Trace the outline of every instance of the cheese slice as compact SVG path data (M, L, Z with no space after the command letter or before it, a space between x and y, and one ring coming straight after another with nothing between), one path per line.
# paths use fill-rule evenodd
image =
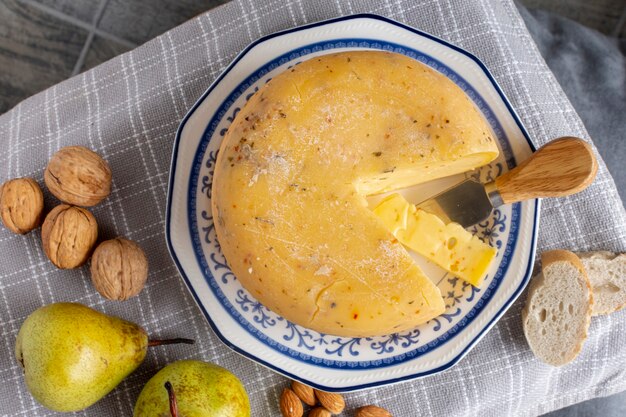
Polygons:
M212 211L219 243L229 265L243 286L264 305L292 322L323 333L344 336L375 336L408 330L441 314L445 307L439 290L420 270L402 244L389 232L368 207L365 196L399 188L472 169L487 163L499 155L494 136L483 117L463 91L443 75L404 55L377 51L351 51L320 56L301 63L274 77L254 94L236 116L225 136L216 162L212 188Z
M480 285L497 253L496 249L490 246L455 223L446 224L437 216L417 208L406 200L402 195L394 193L381 201L372 211L381 219L385 226L400 242L452 274L475 286Z

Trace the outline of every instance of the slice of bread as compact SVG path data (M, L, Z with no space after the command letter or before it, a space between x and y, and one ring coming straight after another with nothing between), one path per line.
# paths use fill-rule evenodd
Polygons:
M617 253L602 251L577 254L585 268L593 291L594 302L592 314L594 316L608 314L626 307L626 253Z
M561 366L573 360L581 350L588 333L593 303L593 295L585 269L579 258L571 252L562 250L555 250L542 253L542 273L533 278L530 284L526 304L522 313L524 333L531 349L540 360L554 366Z

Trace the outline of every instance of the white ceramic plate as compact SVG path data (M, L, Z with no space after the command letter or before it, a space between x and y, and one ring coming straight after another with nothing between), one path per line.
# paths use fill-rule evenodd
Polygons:
M494 324L522 291L529 279L534 258L539 202L533 201L506 206L494 211L489 221L474 227L472 231L498 249L498 255L482 287L478 289L446 274L439 268L416 256L416 260L441 289L447 306L446 313L412 331L376 338L345 338L321 334L291 323L263 306L243 288L226 264L215 235L210 208L212 174L217 152L223 137L236 114L254 92L272 77L299 62L318 55L347 50L368 49L387 50L407 55L443 73L464 90L483 113L497 136L501 151L500 158L479 171L466 174L485 180L491 179L528 157L533 149L525 130L498 86L483 64L471 54L432 36L381 17L370 15L356 15L308 25L265 37L246 48L194 105L180 125L174 146L169 186L166 231L168 247L189 289L218 337L235 351L286 376L327 391L347 391L382 385L436 373L456 364ZM430 195L460 180L462 175L403 190L406 197L415 201L414 193Z

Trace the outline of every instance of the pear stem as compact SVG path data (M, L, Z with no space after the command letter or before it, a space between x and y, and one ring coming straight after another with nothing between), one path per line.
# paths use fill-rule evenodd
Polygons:
M164 385L167 391L168 391L169 403L171 417L178 417L178 412L176 396L173 387L169 381L167 381Z
M148 343L148 347L173 344L193 344L196 342L192 339L180 338L173 338L175 339L155 340L149 340Z

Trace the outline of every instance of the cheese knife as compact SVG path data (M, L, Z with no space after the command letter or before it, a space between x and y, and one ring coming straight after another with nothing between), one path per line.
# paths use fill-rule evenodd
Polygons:
M554 140L541 147L529 158L513 169L500 176L493 181L485 184L469 179L417 204L416 207L436 215L446 223L455 222L466 228L486 220L493 209L502 205L538 198L567 196L582 191L593 182L598 168L598 164L590 145L578 138L570 137L564 137Z

